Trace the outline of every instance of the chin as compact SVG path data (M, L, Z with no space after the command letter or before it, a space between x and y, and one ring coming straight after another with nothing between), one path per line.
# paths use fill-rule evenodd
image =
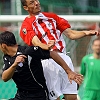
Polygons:
M37 11L40 12L41 12L41 10L41 9Z
M38 14L42 11L40 10L36 12Z

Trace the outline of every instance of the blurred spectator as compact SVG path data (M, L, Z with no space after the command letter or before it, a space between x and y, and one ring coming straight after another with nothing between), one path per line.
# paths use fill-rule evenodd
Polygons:
M83 99L81 100L100 100L100 39L98 38L97 38L93 41L92 46L93 54L85 55L87 56L83 57L81 64L81 74L83 74L84 78L83 86L84 88Z

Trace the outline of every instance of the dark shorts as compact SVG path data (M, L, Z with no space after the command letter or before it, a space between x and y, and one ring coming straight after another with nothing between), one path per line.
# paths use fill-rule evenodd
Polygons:
M26 91L17 91L15 98L12 100L49 100L48 97L48 92L45 90L39 90L39 92L34 93Z

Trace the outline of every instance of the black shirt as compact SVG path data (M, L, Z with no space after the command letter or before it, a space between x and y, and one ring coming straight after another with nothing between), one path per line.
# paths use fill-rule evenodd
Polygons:
M50 58L50 52L47 50L43 50L39 47L35 47L31 46L31 47L22 46L18 46L18 49L16 55L12 57L8 55L4 55L3 60L4 58L4 64L3 71L7 69L13 64L15 59L18 54L24 54L28 57L25 59L25 63L24 61L23 66L18 65L16 68L16 69L12 78L16 84L18 89L31 91L35 92L39 90L40 89L47 89L44 76L43 71L42 65L41 63L41 59L46 59Z

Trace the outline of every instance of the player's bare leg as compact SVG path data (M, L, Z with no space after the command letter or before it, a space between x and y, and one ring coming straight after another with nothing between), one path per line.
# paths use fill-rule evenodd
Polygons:
M60 97L59 97L55 100L60 100Z
M77 95L75 94L64 94L65 100L78 100L77 97Z

